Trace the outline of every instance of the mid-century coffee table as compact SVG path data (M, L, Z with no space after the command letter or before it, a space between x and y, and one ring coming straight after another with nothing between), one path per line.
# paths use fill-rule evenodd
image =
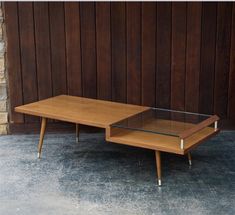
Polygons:
M47 119L54 119L74 123L76 124L76 134L77 140L79 135L79 124L81 124L103 128L105 129L107 141L122 144L154 150L155 152L158 181L158 185L161 185L161 152L173 153L188 156L189 164L192 165L190 151L201 143L219 132L217 125L219 118L215 115L209 115L155 108L120 103L93 99L64 95L54 97L14 108L16 112L37 116L41 117L41 129L38 147L38 157L40 158L41 154Z

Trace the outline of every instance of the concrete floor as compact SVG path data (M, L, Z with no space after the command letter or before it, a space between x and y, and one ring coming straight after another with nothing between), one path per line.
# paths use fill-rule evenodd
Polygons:
M199 147L192 153L193 159L193 165L190 170L186 157L169 154L162 154L163 184L161 188L156 185L156 177L154 153L152 151L105 142L103 134L81 134L79 144L75 143L75 134L46 134L41 161L37 159L37 149L38 135L13 135L0 137L0 215L7 215L19 214L26 215L48 214L65 215L79 214L83 215L118 214L124 215L145 214L217 214L222 215L235 214L235 132L224 132Z

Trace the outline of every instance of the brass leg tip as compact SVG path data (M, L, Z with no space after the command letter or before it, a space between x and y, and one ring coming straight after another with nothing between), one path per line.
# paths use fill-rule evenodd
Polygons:
M39 160L41 158L41 154L38 152L37 156Z
M161 186L161 179L158 179L158 186Z
M76 138L76 142L78 143L79 142L79 138L77 136Z
M189 160L189 165L192 166L192 160Z

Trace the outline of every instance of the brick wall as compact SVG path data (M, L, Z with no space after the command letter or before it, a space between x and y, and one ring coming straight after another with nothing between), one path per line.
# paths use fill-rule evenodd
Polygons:
M4 32L4 22L3 15L2 4L0 1L0 135L3 134L7 134L8 132L8 117L7 98L8 100L7 93L7 81L5 63L5 51Z

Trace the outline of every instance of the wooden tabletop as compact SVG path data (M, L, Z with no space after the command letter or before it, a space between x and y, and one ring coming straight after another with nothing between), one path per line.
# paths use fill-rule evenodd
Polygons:
M17 112L48 118L70 122L98 127L105 128L114 123L121 120L150 108L146 107L120 103L87 98L64 95L58 96L36 102L20 106L15 108L16 113Z

